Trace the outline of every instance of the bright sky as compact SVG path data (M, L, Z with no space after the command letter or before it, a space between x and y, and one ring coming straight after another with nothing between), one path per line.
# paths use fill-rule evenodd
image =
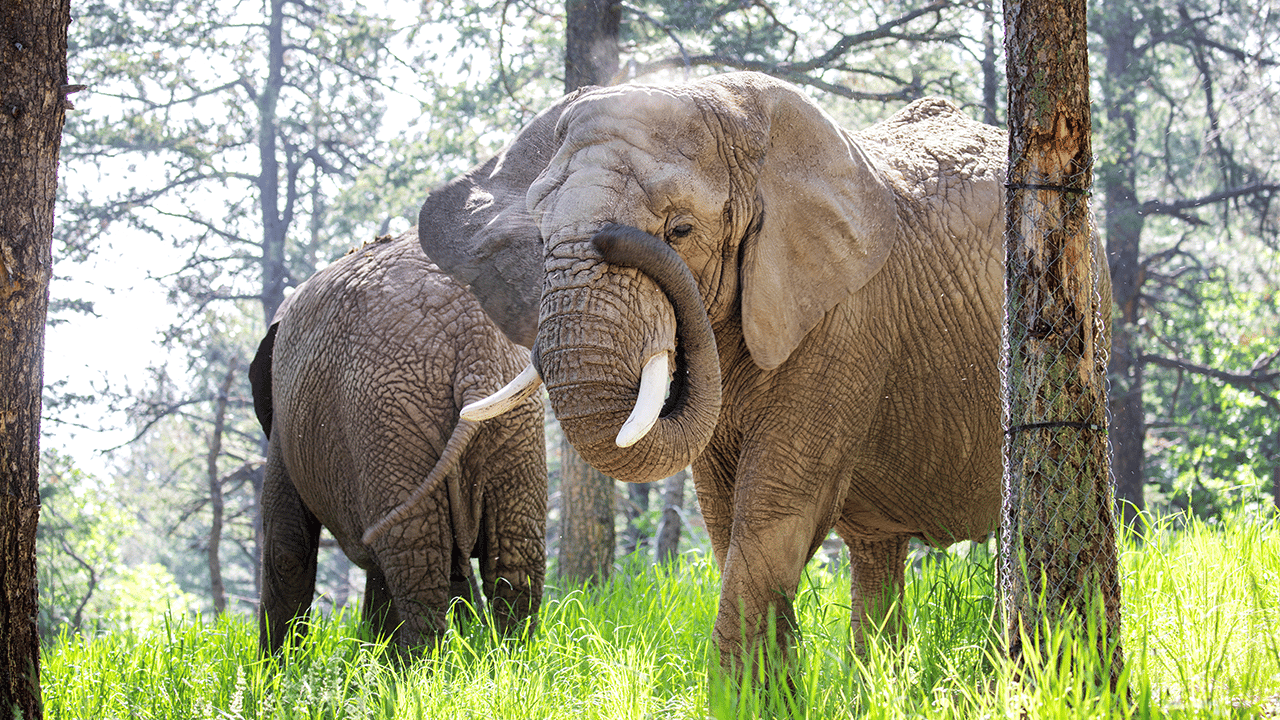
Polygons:
M159 344L159 333L173 322L174 311L166 302L164 287L147 277L147 261L164 257L166 249L156 240L138 234L125 256L111 248L84 265L55 261L55 277L51 285L51 297L83 298L92 302L97 316L66 314L70 321L47 329L44 376L46 384L67 380L67 390L80 394L91 394L108 383L117 390L142 387L147 381L146 367L163 362L165 354ZM52 447L72 456L83 470L103 476L109 468L109 458L101 453L132 438L122 415L104 414L105 408L83 407L77 412L64 412L57 416L66 422L51 422L47 411L42 426L42 447ZM75 427L74 421L89 427Z
M112 230L106 243L89 263L55 262L51 297L92 301L97 317L71 313L61 315L70 321L47 329L44 376L46 385L66 380L65 391L91 395L108 384L116 392L145 389L149 382L147 367L165 362L168 356L159 343L160 333L174 322L176 315L166 298L166 287L153 278L179 266L183 259L171 246L147 234L127 230L122 225ZM102 453L133 438L122 413L107 413L105 407L83 407L53 415L47 408L44 414L42 448L55 448L72 456L83 470L103 476L109 474L112 459ZM407 95L387 92L388 112L384 119L384 136L404 135L421 112L418 101ZM114 174L105 164L82 178L66 174L76 170L63 165L60 180L72 187L83 184L129 182L128 175L146 171L138 158L126 158ZM395 17L417 17L417 0L377 0L365 9ZM114 102L90 91L77 95L75 113L92 113ZM421 94L421 90L411 77L402 77L391 84ZM403 58L412 54L402 47L397 52ZM413 72L401 67L398 72Z

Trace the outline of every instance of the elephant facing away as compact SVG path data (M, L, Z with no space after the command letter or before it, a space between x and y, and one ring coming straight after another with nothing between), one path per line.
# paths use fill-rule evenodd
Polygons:
M412 231L394 238L383 238L345 256L300 285L280 308L250 368L256 413L269 437L262 503L263 545L260 620L260 651L275 652L286 640L290 621L306 614L313 599L320 528L327 527L347 556L367 573L363 618L405 650L434 639L444 630L451 599L465 597L475 605L470 557L478 558L483 588L498 628L510 633L535 620L541 600L545 567L546 472L542 401L535 397L517 403L510 414L486 423L458 420L459 408L496 390L525 366L529 353L507 339L486 317L473 296L429 262Z
M851 549L853 638L860 643L867 619L884 619L901 590L909 538L940 545L988 535L998 523L1001 475L1000 327L1003 311L1004 133L971 120L945 99L922 99L859 133L845 131L794 86L757 73L731 73L680 85L603 87L567 97L518 135L504 153L534 166L506 176L480 167L428 196L420 213L419 240L443 270L470 284L497 325L533 349L532 358L565 433L586 460L608 475L634 483L658 479L690 464L723 582L714 635L726 668L776 635L784 655L796 630L793 603L803 567L833 527ZM491 303L482 278L499 276L518 289ZM481 418L503 407L486 401L463 412Z

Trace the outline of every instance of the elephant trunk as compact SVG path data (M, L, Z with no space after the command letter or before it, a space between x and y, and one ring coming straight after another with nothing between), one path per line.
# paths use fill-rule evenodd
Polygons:
M543 302L543 318L533 356L566 436L585 459L603 473L627 482L648 482L674 474L691 463L709 441L719 417L721 401L720 367L714 335L694 279L680 256L658 238L626 225L607 225L592 237L592 244L607 264L635 268L639 277L613 271L599 274L608 281L617 279L622 287L580 282L549 286ZM639 388L657 383L660 394L667 384L664 360L668 346L674 345L674 365L668 394L655 419L642 420L643 410L636 407ZM675 321L674 339L668 325L665 341L656 319L667 312L663 305L668 302ZM654 294L648 280L662 291ZM642 366L649 377L641 381Z

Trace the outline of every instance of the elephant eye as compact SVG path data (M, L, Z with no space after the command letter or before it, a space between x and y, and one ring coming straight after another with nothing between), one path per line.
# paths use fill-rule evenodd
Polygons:
M692 231L692 225L686 223L678 225L672 228L669 233L669 236L673 238L682 238L688 236Z

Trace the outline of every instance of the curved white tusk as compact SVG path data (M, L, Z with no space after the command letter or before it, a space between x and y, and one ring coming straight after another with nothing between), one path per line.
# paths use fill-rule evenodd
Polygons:
M535 392L543 382L531 362L519 375L498 391L484 399L468 404L462 408L460 415L462 420L477 421L486 420L502 414L514 408Z
M618 447L630 447L647 435L657 422L662 408L670 379L670 365L668 352L663 351L650 358L645 364L634 409L619 431L615 442Z

